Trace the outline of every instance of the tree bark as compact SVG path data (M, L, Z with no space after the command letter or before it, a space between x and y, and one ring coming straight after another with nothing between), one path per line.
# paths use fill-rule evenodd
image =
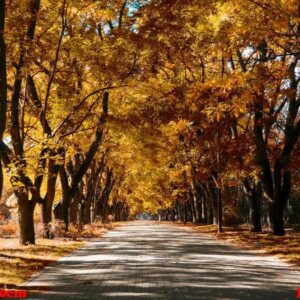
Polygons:
M47 238L51 238L53 237L51 229L52 213L52 209L55 196L56 188L55 190L57 178L60 166L52 159L49 159L48 168L48 169L47 192L42 202L42 220L44 227L44 237Z
M218 223L218 205L216 192L210 181L207 185L207 190L208 198L210 203L212 215L213 223L215 225L219 224Z
M201 205L202 207L201 211L202 209L202 222L206 224L209 224L209 216L208 218L209 213L207 204L207 200L205 195L202 195L202 200Z
M183 216L184 224L188 223L187 222L187 203L188 202L184 201L183 208Z
M261 220L261 198L257 196L259 195L253 194L249 200L250 206L250 231L253 232L260 232L262 231Z
M203 216L203 193L201 189L201 185L196 182L198 181L194 181L193 185L194 187L194 202L196 214L196 223L201 223L203 219L202 214Z
M69 221L73 223L77 223L78 221L78 211L80 206L81 208L81 201L83 196L81 192L82 180L78 182L76 191L75 192L71 194L72 198L70 204L69 211L70 209ZM74 178L78 172L80 168L82 162L81 161L82 156L80 153L76 153L74 157L74 165L70 159L69 163L67 165L69 166L68 171L69 175L71 176L72 182L74 182Z
M250 231L253 232L260 232L262 231L261 220L261 210L262 192L262 188L261 183L253 183L251 187L248 180L250 179L245 179L243 183L245 194L249 202L249 207L250 227Z
M268 210L269 224L273 234L280 236L282 236L285 234L284 225L284 217L283 219L284 210L282 206L280 205L279 201L275 201L268 204Z
M109 208L108 203L110 195L110 194L115 183L115 179L113 179L113 171L107 167L106 175L107 177L106 178L105 185L101 193L101 195L98 201L101 207L102 216L102 222L107 223L108 211Z
M19 217L20 239L20 244L24 245L35 244L34 220L34 210L35 206L33 201L29 201L28 196L25 194L21 194L18 196L19 210Z
M86 181L87 193L85 197L84 216L84 221L86 224L91 222L91 209L94 210L94 200L97 188L98 185L101 180L101 178L104 168L106 164L106 157L107 153L102 156L102 157L99 163L98 164L94 161L92 164L90 168L90 173L88 173L86 177Z
M189 205L191 213L192 221L193 223L197 223L197 218L196 207L194 201L194 196L191 190L189 189L187 194L188 198Z
M68 230L69 220L69 208L71 200L69 185L68 180L68 176L66 172L65 167L62 165L60 168L59 172L60 176L62 191L62 201L61 205L62 213L62 218L64 222L66 231Z
M223 209L222 192L221 190L218 186L217 191L217 199L218 215L218 233L221 233L223 230Z

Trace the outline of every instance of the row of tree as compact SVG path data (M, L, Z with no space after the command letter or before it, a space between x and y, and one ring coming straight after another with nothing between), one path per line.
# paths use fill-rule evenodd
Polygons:
M108 199L117 179L108 163L108 145L104 145L106 123L108 118L108 105L110 93L126 83L126 79L130 77L134 67L134 49L126 50L124 57L119 59L120 66L114 62L119 52L125 49L127 41L133 33L130 31L131 17L126 14L123 18L126 2L114 1L90 1L83 3L79 1L50 1L30 0L15 2L2 0L1 4L0 29L1 38L0 63L0 101L1 126L0 139L1 161L6 171L4 179L1 168L0 180L2 193L3 182L10 183L16 197L19 212L20 240L22 244L35 244L34 223L34 212L37 204L41 204L42 216L45 227L45 236L50 237L53 203L57 201L57 178L60 177L61 208L58 212L65 223L67 230L69 221L75 221L78 210L82 212L81 222L89 222L91 208L104 219L108 216ZM118 199L114 199L119 215L124 214L125 205L120 205ZM118 16L118 22L112 25L112 20ZM115 38L124 31L123 38Z
M141 10L142 17L139 30L141 43L147 50L143 70L147 70L148 77L138 89L137 101L142 118L154 127L163 135L163 142L157 137L157 144L163 144L169 154L169 160L161 176L170 180L166 190L173 203L165 202L165 209L173 207L178 214L187 209L197 222L219 223L219 231L222 226L222 219L235 210L238 218L237 198L244 198L248 200L250 227L253 232L261 232L262 206L267 210L269 226L273 234L284 235L284 217L289 199L298 194L299 170L300 99L299 89L300 77L299 70L300 6L299 1L244 1L230 0L226 1L191 1L187 4L180 1L153 1Z
M154 213L164 211L166 215L196 222L218 223L221 231L223 221L241 222L240 199L246 199L251 231L261 232L262 206L267 213L272 234L284 235L284 215L289 199L298 194L300 117L299 72L300 4L295 0L247 0L205 1L191 0L188 4L181 0L125 1L51 1L27 0L19 2L0 1L0 139L1 161L5 168L5 176L1 175L1 186L9 181L18 200L21 243L34 243L34 209L37 203L41 204L46 236L50 236L52 209L55 202L55 216L64 220L67 230L69 222L88 223L100 215L103 221L112 213L118 221L143 211Z

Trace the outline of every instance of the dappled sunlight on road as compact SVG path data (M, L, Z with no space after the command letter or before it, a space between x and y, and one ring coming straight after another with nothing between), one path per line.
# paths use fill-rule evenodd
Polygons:
M300 273L291 269L284 263L273 257L252 255L249 251L238 250L225 243L197 233L190 229L174 226L170 224L161 224L148 222L135 222L108 233L101 239L91 243L78 251L73 255L64 258L50 267L43 273L26 285L34 289L42 288L43 292L29 293L29 299L198 299L270 299L275 300L294 299L296 294L296 288L300 286Z

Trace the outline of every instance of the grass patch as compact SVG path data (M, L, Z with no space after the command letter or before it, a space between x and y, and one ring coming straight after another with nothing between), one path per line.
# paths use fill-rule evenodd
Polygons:
M107 224L96 222L90 225L79 226L75 224L70 224L68 232L65 232L63 222L53 222L53 226L55 239L45 239L41 238L43 230L42 224L36 224L36 245L24 246L19 245L16 232L18 227L16 223L11 222L6 224L4 230L1 227L0 238L0 288L13 288L27 280L45 267L59 259L61 257L69 254L81 246L87 241L100 238L105 232L116 228L125 224L127 222L114 222Z
M219 239L228 241L234 245L245 249L258 250L260 254L271 255L275 255L284 260L296 266L300 267L300 233L292 230L286 230L286 236L276 236L269 234L267 228L264 228L262 233L250 233L248 225L243 225L236 227L223 227L224 232L219 234L218 234L216 225L202 225L186 224L190 227L200 232L209 234Z
M84 244L83 242L66 241L58 240L37 239L36 245L24 246L19 245L18 239L0 239L0 288L13 288L25 281L51 263L72 252Z

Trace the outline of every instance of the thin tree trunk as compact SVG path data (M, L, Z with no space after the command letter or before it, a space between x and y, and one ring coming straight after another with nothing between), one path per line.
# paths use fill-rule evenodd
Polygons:
M261 183L253 183L251 187L248 180L250 179L245 179L243 183L243 186L245 194L249 202L249 204L250 230L252 232L260 232L262 231L261 220L261 210L262 192L262 188Z
M223 207L222 196L222 192L220 188L217 188L217 199L218 215L218 233L221 233L223 230Z
M188 193L188 200L191 213L192 221L191 219L192 223L196 223L197 218L196 207L194 203L194 196L191 190L189 190Z
M183 216L184 224L188 223L187 222L187 203L188 202L184 201L183 210Z
M68 230L69 220L69 208L71 200L69 187L68 180L68 176L65 169L63 165L60 168L59 172L61 181L62 191L62 202L61 206L62 212L62 217L65 225L65 229L66 231Z
M209 219L208 217L209 213L208 208L206 196L203 193L202 196L201 206L202 216L202 222L206 224L208 224L208 219Z
M199 201L201 198L197 190L195 190L192 196L195 212L195 223L201 223L202 215L202 209L201 202Z
M208 183L207 188L208 193L207 193L209 197L208 198L210 203L212 215L213 224L216 225L218 224L218 205L216 193L215 189L212 186L212 182Z
M33 201L29 201L28 197L26 194L22 194L18 196L19 210L19 216L20 238L20 244L25 245L31 244L35 244L34 220L34 208L35 206Z
M42 220L44 227L44 237L47 238L51 238L53 237L51 229L52 213L52 209L55 196L56 188L56 183L60 166L58 164L57 165L53 159L49 159L48 168L48 169L47 192L42 202Z

